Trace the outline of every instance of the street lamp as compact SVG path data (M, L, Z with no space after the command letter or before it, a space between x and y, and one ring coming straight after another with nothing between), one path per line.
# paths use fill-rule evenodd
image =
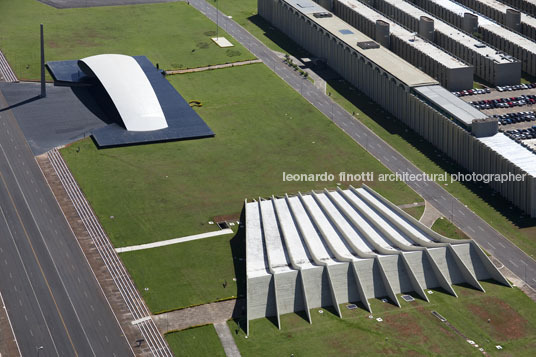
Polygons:
M44 349L44 347L42 346L36 346L37 357L39 357L40 353L40 351Z

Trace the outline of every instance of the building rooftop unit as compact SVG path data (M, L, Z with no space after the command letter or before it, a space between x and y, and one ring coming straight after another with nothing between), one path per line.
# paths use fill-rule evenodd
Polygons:
M467 64L446 52L432 43L417 36L412 32L381 14L374 9L364 4L357 0L337 0L341 3L353 9L360 14L374 22L378 20L384 21L390 25L390 33L401 39L423 53L425 53L448 68L470 67Z
M454 95L443 87L438 85L434 86L426 86L413 89L422 97L427 99L437 109L444 112L448 116L454 118L466 126L470 126L474 120L487 119L488 116Z
M515 43L530 52L536 52L536 43L524 36L516 33L511 30L503 26L475 11L456 2L449 0L427 0L434 3L443 8L447 9L451 12L456 14L463 18L464 13L470 13L478 17L478 26L496 34L503 38Z
M489 147L515 165L526 172L533 177L536 177L536 155L518 143L508 137L504 133L500 132L492 136L479 138L478 139Z
M505 14L507 9L511 9L512 7L505 4L497 0L478 0L478 1L496 9L497 10ZM531 27L535 27L536 29L536 18L532 17L522 12L520 13L521 17L521 23L525 23Z
M437 81L390 51L378 45L374 40L355 29L342 20L311 0L281 0L289 5L304 15L319 26L360 54L409 87L413 87L425 85L438 84Z
M516 62L517 60L484 44L476 39L468 35L445 22L424 11L412 4L405 1L395 0L383 0L387 3L399 9L408 15L413 17L418 21L422 15L434 20L434 26L435 30L457 41L460 45L464 46L497 63L509 63Z

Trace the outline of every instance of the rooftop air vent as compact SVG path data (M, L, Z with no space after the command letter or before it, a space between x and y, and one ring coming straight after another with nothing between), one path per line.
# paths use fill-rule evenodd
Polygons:
M313 16L317 18L328 18L334 16L331 13L327 12L317 12L319 13L314 13Z
M357 46L364 50L378 48L381 46L379 44L373 41L363 41L361 42L357 42Z

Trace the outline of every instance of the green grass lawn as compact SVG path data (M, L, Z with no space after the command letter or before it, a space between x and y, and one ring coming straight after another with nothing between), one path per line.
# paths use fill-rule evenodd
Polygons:
M459 298L436 291L430 296L430 303L417 299L409 304L401 299L402 309L372 298L371 303L374 319L368 319L369 313L361 309L347 310L342 304L343 320L324 309L321 315L316 308L311 310L312 321L311 325L297 314L288 314L281 316L282 329L278 330L268 319L258 319L250 322L250 337L245 339L242 329L236 336L237 326L234 320L228 322L240 351L243 356L288 356L292 354L299 356L389 355L398 356L444 355L453 356L482 356L481 352L430 313L436 310L467 338L473 340L488 353L493 355L530 356L536 347L536 304L519 290L484 282L482 284L488 293L483 293L466 287L454 286ZM495 345L501 345L504 349L500 351L496 350ZM381 317L383 322L376 321L376 317Z
M460 167L454 164L444 155L440 153L432 146L397 120L392 118L385 112L345 81L328 81L327 90L332 93L332 98L350 112L355 112L357 119L361 121L423 171L430 174L447 172L454 173L460 172ZM443 188L459 199L477 214L528 254L536 259L536 245L534 239L536 235L536 219L527 218L518 209L512 208L509 202L493 194L492 190L486 185L466 185L458 183L449 184ZM257 15L257 0L220 0L220 8L270 48L277 51L290 53L299 57L309 57L310 55L281 32L277 30Z
M431 228L431 229L440 234L446 237L457 239L471 239L467 235L446 218L441 217L435 221Z
M176 357L208 356L221 357L225 357L225 353L217 334L213 325L206 325L176 332L167 333L165 337L172 351Z
M341 171L358 173L363 171L388 172L386 168L364 150L262 64L168 77L187 100L195 99L203 102L203 107L195 108L216 134L215 138L98 150L89 139L63 149L62 154L116 247L150 242L201 233L215 228L207 224L214 216L240 213L245 197L249 199L325 188L335 189L337 182L283 182L283 173L318 173L329 172L337 175ZM422 201L420 197L402 182L373 182L369 185L398 205Z
M162 247L130 252L121 253L120 257L123 261L149 308L154 313L215 301L226 298L237 297L237 283L232 279L236 278L234 264L238 262L238 256L234 260L231 244L234 235L224 235Z
M210 38L216 35L216 25L192 7L183 2L142 5L69 9L59 10L33 0L19 0L15 1L0 1L0 13L2 17L0 24L0 47L19 79L39 79L39 24L43 23L45 27L46 61L74 59L105 53L117 53L129 55L146 55L154 64L159 63L161 69L188 68L239 61L254 58L251 53L220 29L220 36L224 36L236 46L229 48L219 48Z
M422 206L410 207L402 209L407 213L414 217L415 219L420 220L420 217L421 219L423 212L424 214L425 207L423 204Z

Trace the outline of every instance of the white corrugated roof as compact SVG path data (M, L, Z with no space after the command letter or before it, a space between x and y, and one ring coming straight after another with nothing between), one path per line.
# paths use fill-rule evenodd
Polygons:
M390 25L390 33L402 40L419 51L431 57L448 68L470 67L468 65L435 45L417 36L412 32L392 21L378 12L374 9L364 4L357 0L337 0L341 3L352 9L366 18L374 22L378 20L382 20Z
M454 95L443 87L438 85L413 88L414 90L437 106L441 108L453 117L467 125L471 125L473 120L478 119L486 119L488 116Z
M536 178L536 155L518 143L508 137L503 133L498 133L493 136L477 138L482 142L498 153L512 163L528 173L528 174Z
M363 42L374 41L370 38L345 22L336 16L316 18L313 14L320 12L330 12L316 4L311 0L279 0L288 4L304 15L310 20L318 25L352 49L363 56L406 85L410 87L423 85L438 84L436 80L390 51L383 47L364 49L360 48L356 43ZM352 34L346 34L339 32L342 30L350 30Z
M481 44L481 42L457 29L449 24L428 13L423 11L419 8L408 2L399 0L383 0L386 2L399 9L409 16L419 20L422 15L434 20L434 25L435 31L437 31L448 37L456 40L460 46L463 46L472 52L475 52L498 63L510 63L516 61L508 58L498 53L495 49L488 46L482 47L476 47Z
M163 111L153 88L144 72L136 60L130 56L114 54L102 54L81 59L80 61L89 67L102 84L112 100L120 115L127 130L132 131L150 131L163 129L168 127Z
M475 11L464 6L456 2L449 0L428 0L462 17L464 13L468 12L478 17L478 26L486 29L498 35L503 38L513 42L523 48L532 53L536 52L536 43L527 38L512 31L504 27L492 20Z

